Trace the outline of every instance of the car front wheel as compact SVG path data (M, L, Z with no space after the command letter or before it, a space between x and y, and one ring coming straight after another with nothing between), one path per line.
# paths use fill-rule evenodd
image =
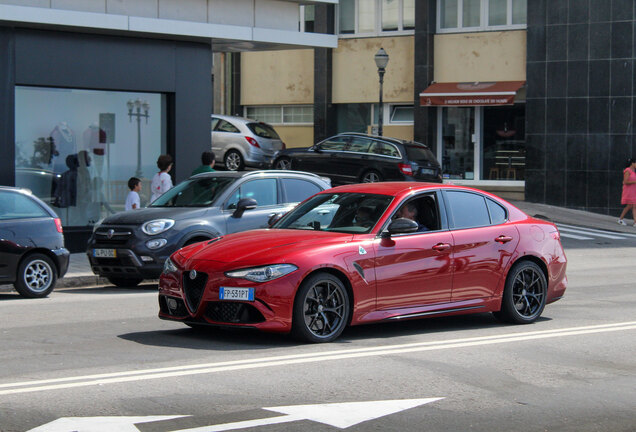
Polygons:
M51 259L45 255L41 254L33 254L28 256L20 263L16 280L14 284L15 288L21 296L29 298L40 298L48 296L54 288L57 278L57 270Z
M302 283L295 299L292 323L292 332L295 337L304 341L318 343L333 341L340 335L348 323L350 306L350 301L348 293L342 281L333 275L321 272L311 276Z
M546 278L542 270L536 263L529 261L521 261L513 266L510 271L507 278L502 300L501 310L498 312L494 312L494 316L501 321L519 324L528 324L537 320L541 314L546 304L547 286Z
M280 157L282 158L277 159L274 164L274 168L280 170L290 170L291 168L291 161L289 158L285 157Z
M244 167L244 163L242 155L238 151L234 150L230 150L225 156L224 163L227 170L234 171L241 171Z

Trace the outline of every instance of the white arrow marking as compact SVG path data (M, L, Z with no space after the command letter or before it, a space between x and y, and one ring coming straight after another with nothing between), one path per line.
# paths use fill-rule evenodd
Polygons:
M270 411L287 414L283 416L214 425L179 430L174 432L216 432L241 429L260 426L304 420L309 420L325 424L342 429L361 423L439 400L444 398L428 398L424 399L393 400L361 402L340 403L273 407L262 408Z
M139 432L139 429L134 425L137 423L146 423L150 422L174 419L188 416L177 415L175 416L123 416L101 417L68 417L60 418L54 421L30 430L29 432L111 432L115 431L120 432Z

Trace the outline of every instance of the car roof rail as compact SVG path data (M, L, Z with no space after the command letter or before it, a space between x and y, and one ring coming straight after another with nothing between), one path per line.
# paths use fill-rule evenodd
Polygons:
M273 170L263 170L251 171L247 172L242 176L244 177L269 173L274 174L298 174L311 176L317 178L323 179L324 178L314 173L304 171L290 170L277 170L271 169Z

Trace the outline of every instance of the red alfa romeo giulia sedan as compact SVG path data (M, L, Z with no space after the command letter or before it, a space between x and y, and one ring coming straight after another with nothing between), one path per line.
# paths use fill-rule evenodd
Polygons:
M337 338L347 326L376 322L481 312L490 312L503 321L522 324L535 322L546 305L562 298L567 285L566 260L558 230L552 223L532 218L504 200L486 192L460 186L401 182L386 182L335 187L313 196L282 217L271 228L228 235L186 247L176 252L166 261L159 288L160 318L182 322L192 327L215 326L250 327L273 332L290 332L304 341L328 342Z

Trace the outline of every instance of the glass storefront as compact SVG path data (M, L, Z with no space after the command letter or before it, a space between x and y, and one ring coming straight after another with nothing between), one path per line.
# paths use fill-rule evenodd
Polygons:
M510 106L443 107L438 110L438 153L443 172L443 178L450 180L471 180L523 181L525 177L525 104L520 103Z
M60 217L64 226L82 227L92 225L105 216L123 210L128 190L127 183L130 176L142 179L141 205L147 204L150 197L150 180L157 170L156 161L159 155L166 152L166 97L161 94L16 86L15 92L15 154L16 186L28 188L52 207Z

